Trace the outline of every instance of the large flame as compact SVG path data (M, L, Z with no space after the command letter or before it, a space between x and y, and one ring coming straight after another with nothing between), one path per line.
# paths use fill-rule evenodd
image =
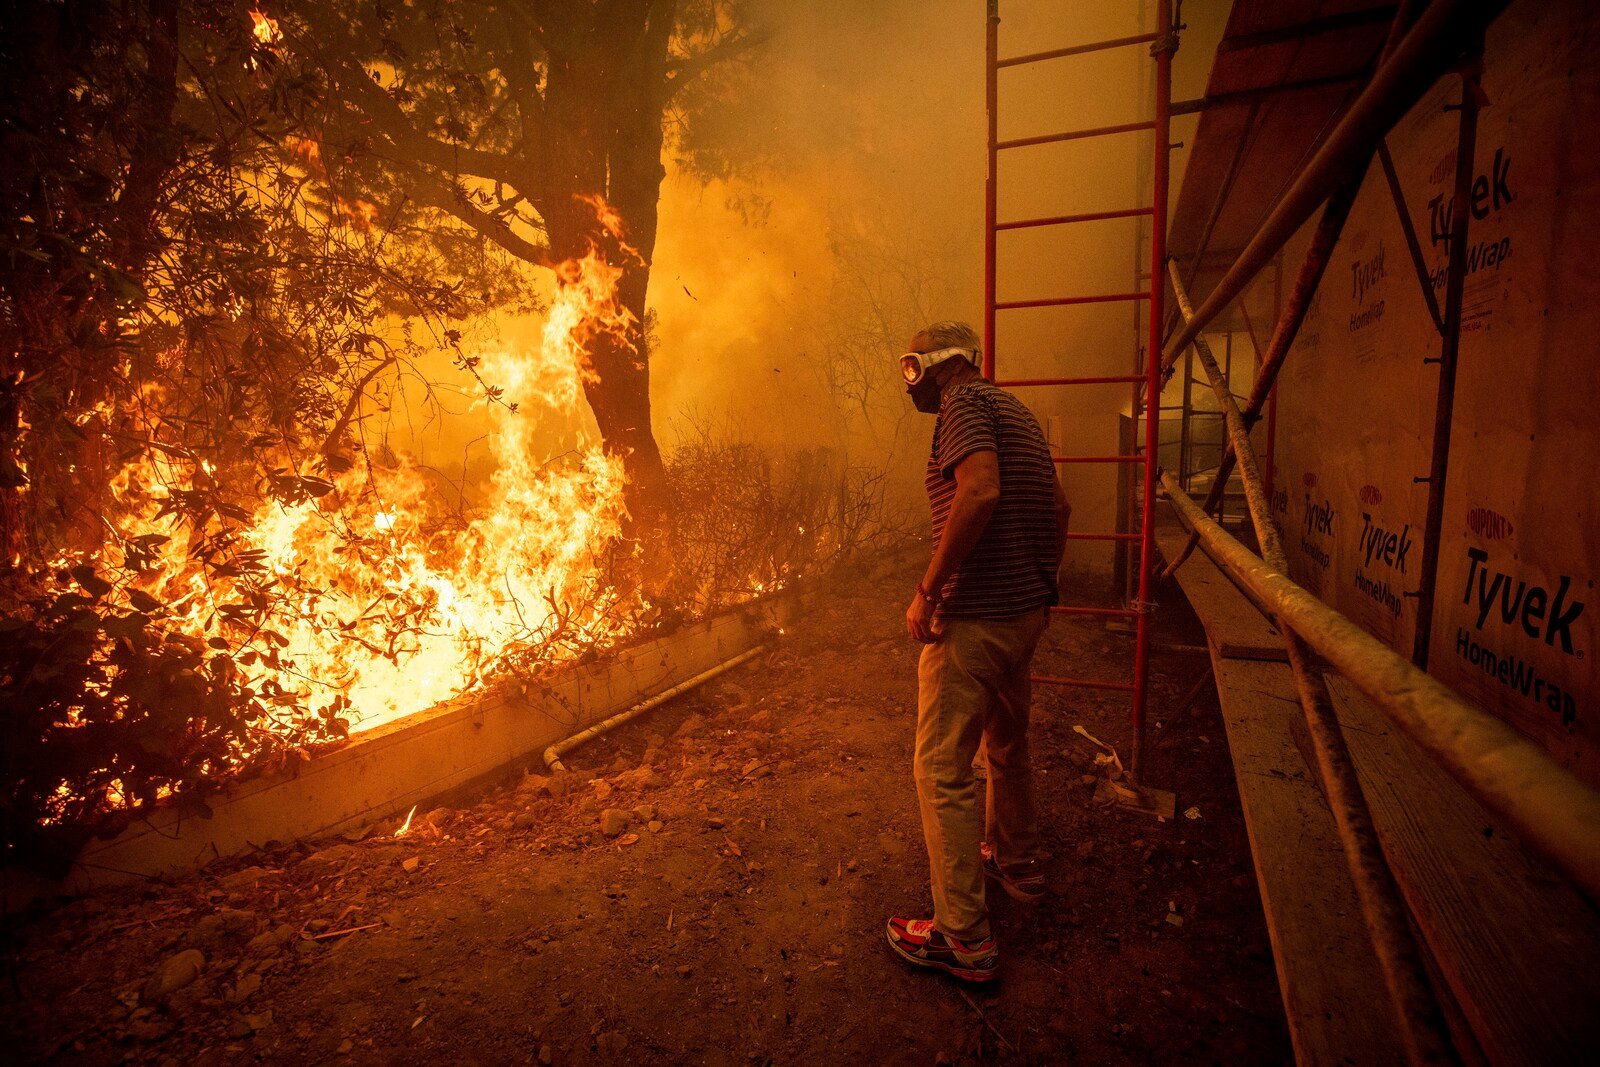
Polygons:
M112 487L122 513L123 550L147 557L135 576L116 589L123 602L161 602L157 623L229 651L259 690L280 695L278 728L290 731L301 714L344 717L353 733L373 728L473 688L511 664L616 641L644 605L603 581L600 562L622 542L624 473L618 458L591 444L558 461L544 462L535 447L536 410L574 404L590 368L586 350L598 332L629 331L634 319L616 300L620 270L592 252L558 267L556 291L538 353L485 352L477 362L482 378L502 388L501 403L486 403L495 463L490 506L453 524L435 512L425 477L407 460L382 468L365 457L329 480L287 471L280 478L305 489L232 521L183 521L182 503L216 474L209 464L175 448L151 450L120 472ZM247 626L241 604L267 605L264 626ZM158 424L145 427L152 441L163 438Z

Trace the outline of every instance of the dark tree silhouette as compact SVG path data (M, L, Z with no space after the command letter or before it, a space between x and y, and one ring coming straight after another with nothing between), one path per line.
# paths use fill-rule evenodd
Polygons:
M745 52L759 40L738 0L447 0L408 8L311 2L300 7L299 47L322 56L330 77L328 99L348 104L344 127L328 131L354 157L374 165L374 195L402 199L414 208L445 217L525 263L556 269L593 251L621 272L617 294L630 319L626 330L592 330L584 389L607 450L620 456L628 476L633 533L648 544L661 533L668 506L662 457L651 427L646 299L657 228L665 133L670 119L683 117L683 91L708 69ZM608 210L622 217L621 239L605 224Z

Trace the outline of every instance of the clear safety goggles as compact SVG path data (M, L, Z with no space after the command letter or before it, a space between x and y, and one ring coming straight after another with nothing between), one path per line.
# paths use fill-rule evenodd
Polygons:
M959 356L967 359L976 365L978 361L978 354L976 350L957 347L952 347L931 352L922 353L908 352L900 357L900 364L903 376L908 384L915 385L934 367L948 359Z

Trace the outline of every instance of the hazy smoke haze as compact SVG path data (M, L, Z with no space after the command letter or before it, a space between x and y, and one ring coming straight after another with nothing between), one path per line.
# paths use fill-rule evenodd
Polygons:
M903 394L892 359L926 318L962 318L981 325L984 173L984 5L976 0L905 0L873 4L826 2L766 5L758 14L770 32L702 133L732 165L710 180L669 148L649 301L655 316L651 365L655 429L669 450L686 420L714 420L747 439L770 446L846 448L856 461L891 466L901 501L914 508L931 419L916 416ZM1001 139L1134 120L1150 110L1144 50L1131 48L1001 72ZM1148 202L1147 134L1003 152L999 212L1001 219L1123 207ZM1131 289L1137 247L1131 221L1002 234L999 275L1000 299ZM997 346L1002 377L1125 372L1134 358L1134 312L1129 304L1003 313ZM1153 3L1037 1L1002 3L1002 56L1140 32L1153 16ZM1044 422L1055 415L1065 451L1114 451L1117 414L1127 406L1126 390L1031 390L1026 397ZM451 415L397 429L436 464L457 468L475 435L465 383L458 398L441 391ZM1174 97L1200 94L1227 5L1190 3L1183 10L1190 29L1175 67ZM1115 481L1104 470L1068 469L1063 473L1084 521L1110 522ZM541 328L537 316L502 316L478 329L485 346L536 346ZM543 413L554 452L585 430L587 412ZM1174 141L1192 131L1192 119L1174 123ZM1175 185L1184 159L1180 149L1173 157Z

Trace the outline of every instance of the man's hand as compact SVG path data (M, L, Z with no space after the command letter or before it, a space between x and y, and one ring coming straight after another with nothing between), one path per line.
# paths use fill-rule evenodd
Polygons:
M935 608L919 591L914 595L906 613L907 632L912 639L924 644L934 643L937 639L932 627Z

